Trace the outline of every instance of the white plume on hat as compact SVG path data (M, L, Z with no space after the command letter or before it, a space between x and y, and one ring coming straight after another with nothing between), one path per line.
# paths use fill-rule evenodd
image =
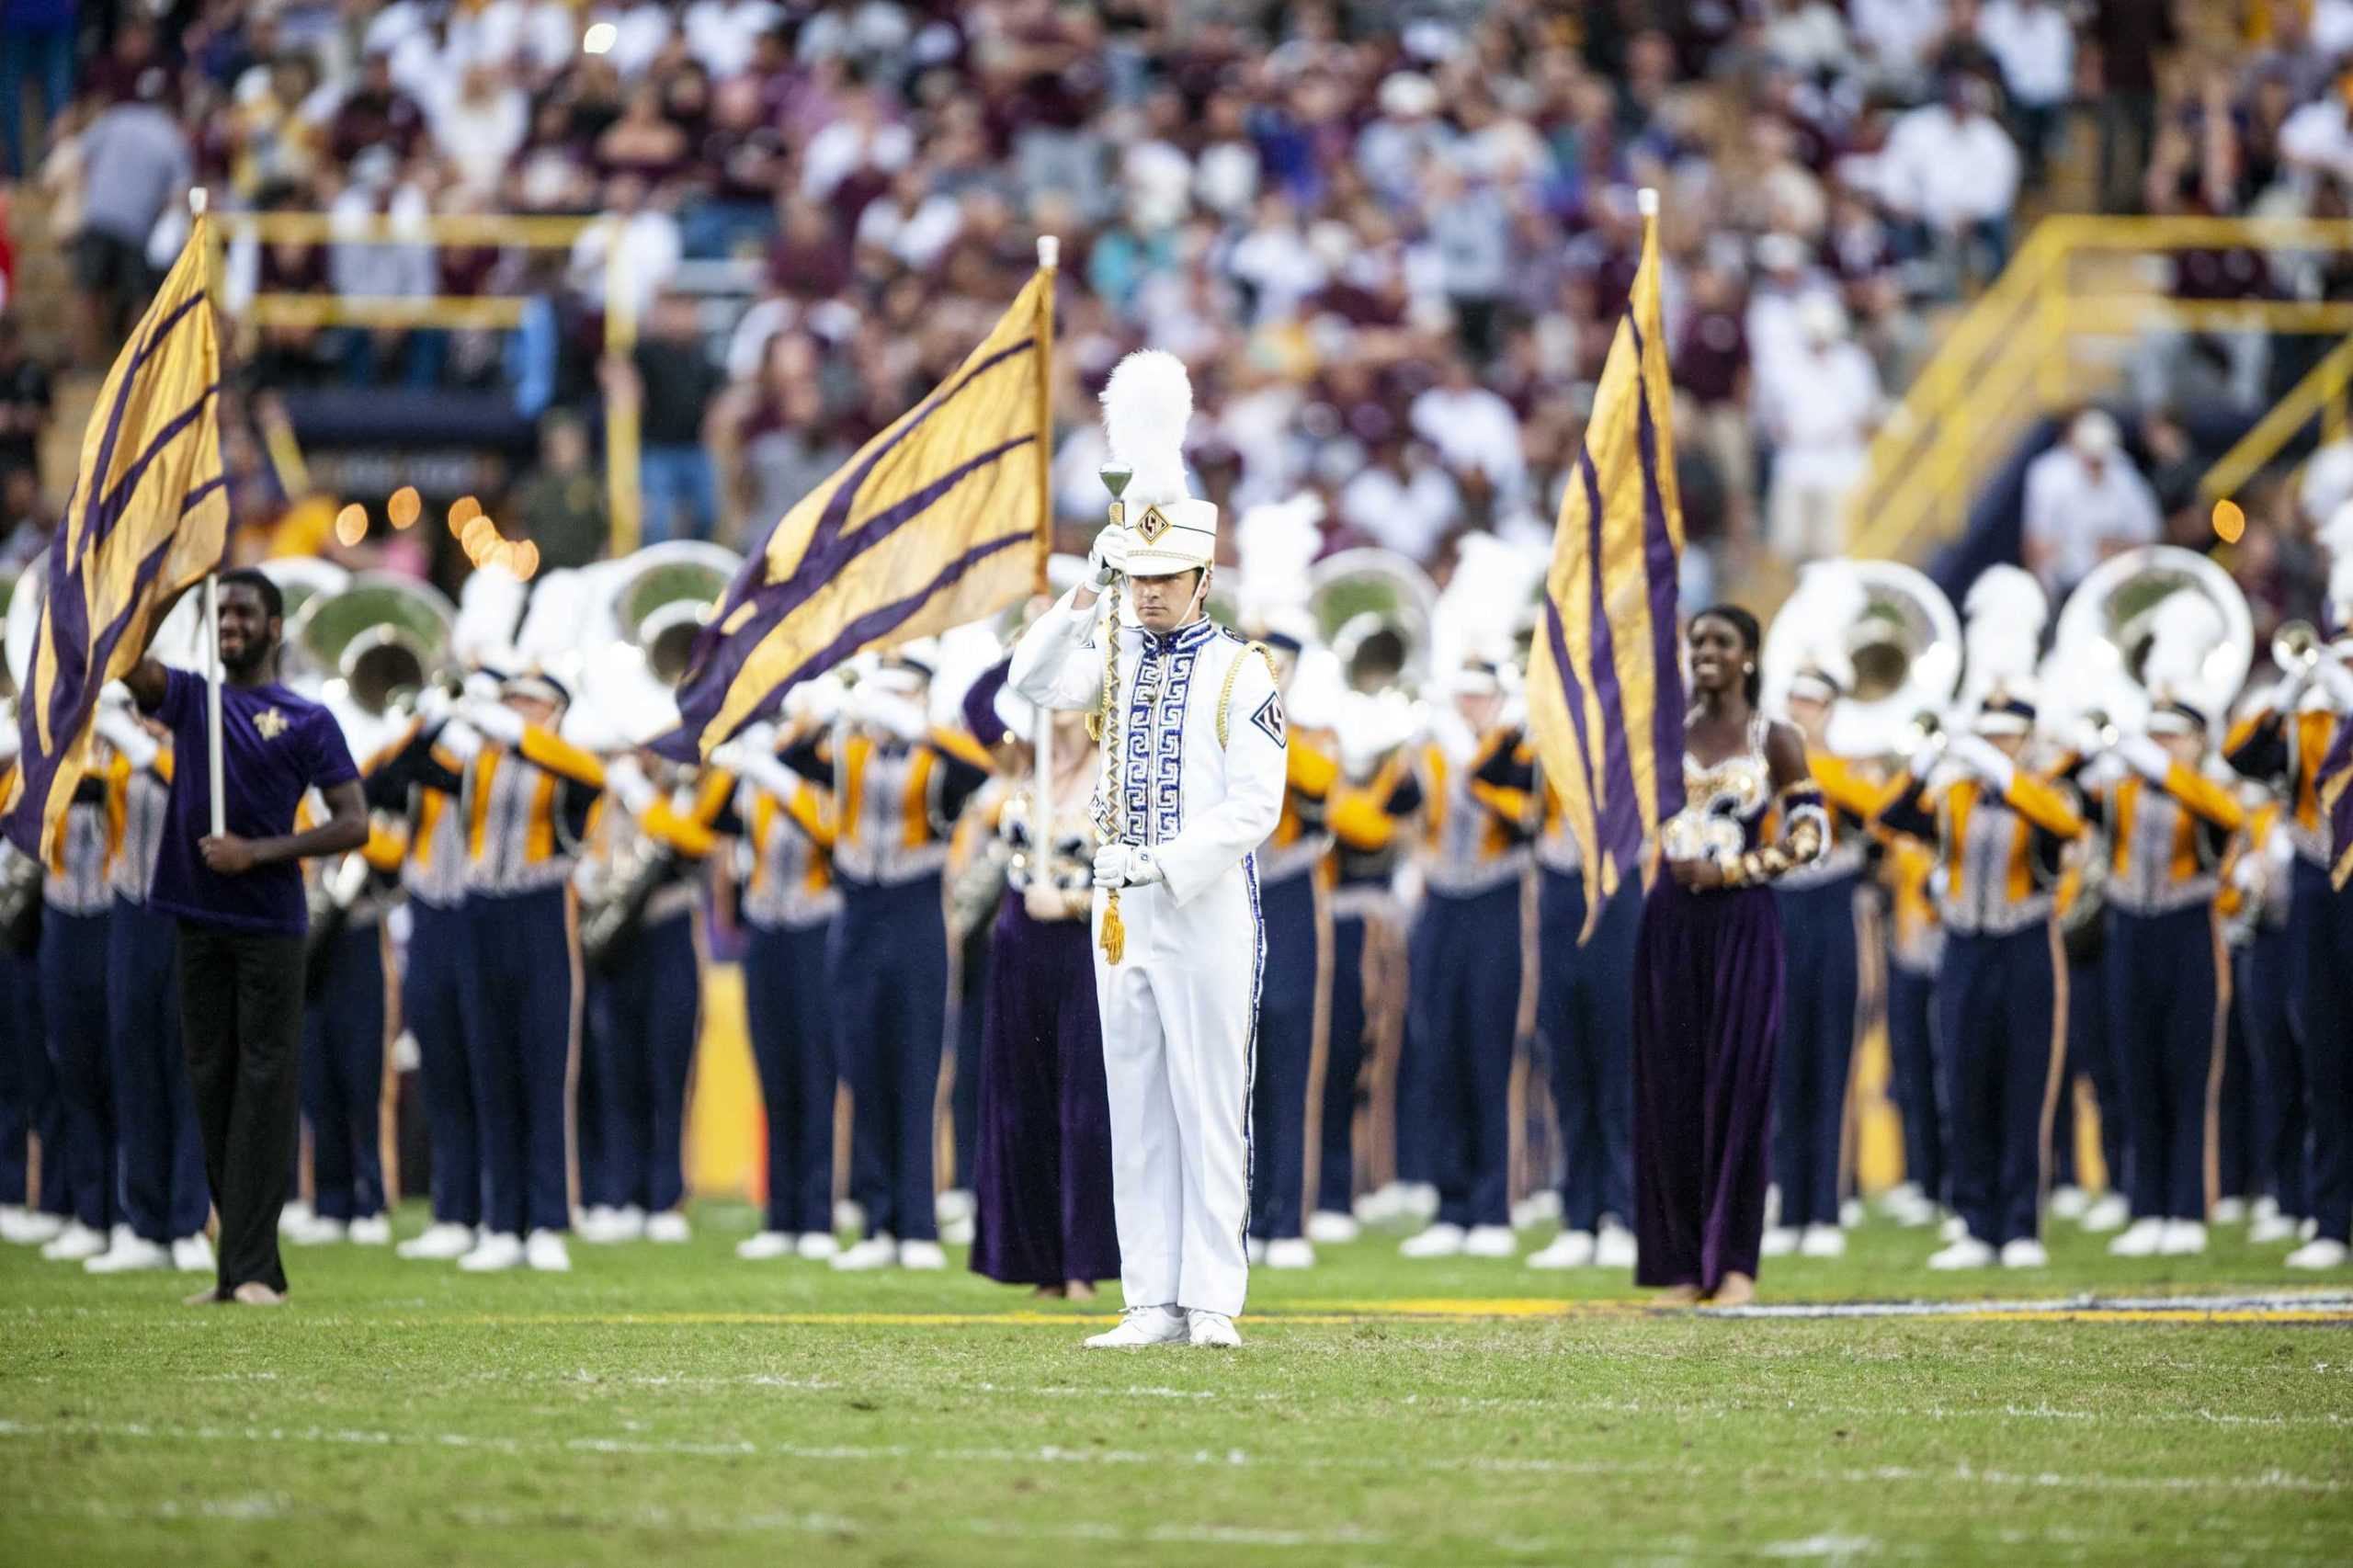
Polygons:
M1129 354L1115 367L1101 395L1106 433L1111 455L1133 472L1126 494L1131 517L1149 506L1188 498L1182 443L1194 407L1188 375L1181 359L1163 350L1148 349Z
M473 664L502 665L513 662L517 628L528 592L522 581L501 566L494 564L477 568L464 582L460 593L459 612L453 633L453 651L462 659Z
M1963 639L1966 660L1965 702L1972 707L1997 687L2019 695L2030 689L2039 654L2040 635L2049 618L2049 601L2042 588L2032 575L2016 565L1999 564L1987 568L1971 587L1963 603L1966 620Z
M919 639L933 670L928 700L931 721L941 728L961 725L962 699L976 680L1003 656L1002 644L993 619L974 621L948 630L936 639Z
M1236 525L1235 542L1240 579L1240 614L1245 625L1278 631L1277 620L1296 620L1308 605L1311 585L1310 570L1322 550L1323 501L1313 494L1304 493L1279 502L1260 504L1244 512Z
M1432 669L1445 686L1473 658L1500 665L1510 664L1514 653L1513 634L1522 608L1529 603L1550 563L1543 547L1526 548L1490 534L1471 533L1461 540L1454 569L1435 608L1432 631Z
M1781 612L1798 631L1801 640L1792 675L1811 669L1828 676L1844 692L1851 692L1856 676L1847 640L1865 617L1870 602L1868 586L1849 561L1827 560L1803 567L1797 585Z
M2150 613L2150 642L2143 665L2143 681L2154 693L2188 703L2211 717L2229 694L2213 691L2205 669L2209 654L2226 638L2227 626L2221 609L2201 593L2183 589L2165 596Z

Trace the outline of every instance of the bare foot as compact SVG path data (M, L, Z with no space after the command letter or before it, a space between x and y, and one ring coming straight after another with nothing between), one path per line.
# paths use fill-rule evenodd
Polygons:
M1095 1301L1097 1297L1097 1290L1091 1281L1074 1279L1067 1282L1065 1289L1067 1299L1081 1301Z
M231 1298L238 1304L261 1307L275 1307L284 1305L287 1299L285 1295L261 1282L249 1281L235 1288Z
M1040 1285L1033 1290L1033 1299L1041 1300L1060 1300L1065 1297L1065 1287L1051 1285Z
M1685 1305L1697 1304L1701 1299L1700 1288L1695 1284L1683 1284L1669 1287L1660 1292L1656 1300L1665 1304L1675 1305Z
M1754 1302L1757 1295L1754 1278L1737 1272L1726 1274L1711 1301L1711 1305L1729 1307L1742 1306Z

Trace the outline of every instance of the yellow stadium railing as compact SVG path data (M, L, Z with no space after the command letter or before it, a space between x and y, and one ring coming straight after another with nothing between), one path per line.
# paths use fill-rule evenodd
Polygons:
M245 234L265 244L369 244L569 252L599 220L493 214L442 215L411 222L301 212L217 212L216 232L223 244ZM412 328L502 330L514 328L522 318L526 299L514 296L420 296L372 297L266 290L256 293L242 311L242 320L255 326ZM605 430L608 514L616 555L635 549L641 534L640 412L634 398L615 392L607 397ZM636 305L620 245L607 245L604 272L604 346L608 355L625 358L636 344Z
M2031 424L2110 390L2123 370L2114 342L2156 329L2329 335L2353 334L2353 302L2290 301L2187 301L2166 297L2155 264L2184 251L2243 249L2289 254L2353 250L2353 221L2072 216L2048 218L2035 227L1996 281L1959 318L1883 425L1870 449L1868 471L1849 505L1849 552L1865 557L1917 558L1962 531L1984 475L2004 460ZM2327 409L2353 374L2353 355L2339 347L2207 478L2210 494L2223 494L2267 464L2316 411Z

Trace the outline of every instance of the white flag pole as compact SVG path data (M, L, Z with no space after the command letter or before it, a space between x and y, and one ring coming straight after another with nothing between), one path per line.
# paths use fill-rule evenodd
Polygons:
M208 751L211 834L216 837L225 835L225 810L222 693L222 671L219 650L219 580L217 574L206 575L203 598L209 695Z

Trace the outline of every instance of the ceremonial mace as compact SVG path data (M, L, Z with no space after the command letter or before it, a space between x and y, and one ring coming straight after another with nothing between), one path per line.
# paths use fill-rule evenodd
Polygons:
M1096 801L1095 820L1099 838L1106 844L1120 842L1118 828L1120 813L1115 798L1123 776L1120 754L1118 646L1122 575L1115 574L1104 594L1104 677L1100 707L1088 726L1101 749L1103 763ZM1121 963L1125 943L1119 887L1108 888L1097 942L1108 964ZM1110 526L1125 528L1122 495L1132 477L1132 468L1116 460L1104 464L1097 472L1112 497L1108 510Z

